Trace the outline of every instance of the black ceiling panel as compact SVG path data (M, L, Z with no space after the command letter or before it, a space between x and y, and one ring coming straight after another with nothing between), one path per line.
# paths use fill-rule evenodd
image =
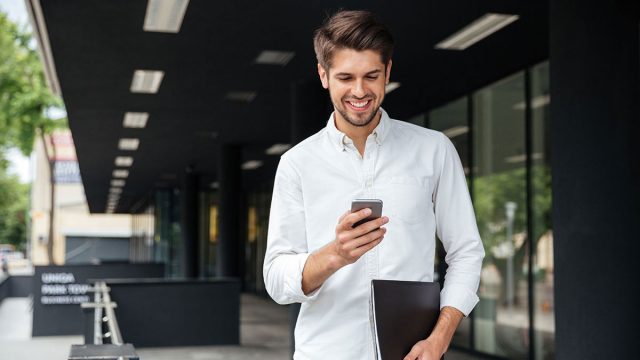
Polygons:
M147 0L40 0L59 80L76 146L85 191L91 212L104 212L115 156L128 154L116 148L120 137L137 137L141 140L117 211L127 212L156 186L173 185L187 166L191 166L199 173L215 178L217 150L221 143L235 143L256 149L278 142L290 142L290 83L302 80L316 81L316 64L311 35L328 13L340 8L373 10L390 27L396 40L392 79L403 85L388 95L384 105L392 117L405 119L547 58L547 1L541 1L369 1L227 1L191 0L179 34L146 32L142 30ZM433 50L436 43L487 12L519 14L519 20L465 51ZM134 94L129 91L134 69L164 70L165 76L157 94ZM264 49L292 50L296 56L285 66L255 65L252 60ZM126 111L142 111L151 113L146 129L126 129L121 126ZM252 103L225 101L227 91L257 91L257 96Z

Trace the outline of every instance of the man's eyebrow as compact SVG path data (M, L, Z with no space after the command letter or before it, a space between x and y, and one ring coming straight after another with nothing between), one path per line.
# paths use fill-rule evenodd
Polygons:
M381 73L382 71L381 69L378 69L370 71L365 74L366 76L371 75L378 74L376 73ZM339 72L341 73L336 73L335 76L351 76L354 74L345 72Z

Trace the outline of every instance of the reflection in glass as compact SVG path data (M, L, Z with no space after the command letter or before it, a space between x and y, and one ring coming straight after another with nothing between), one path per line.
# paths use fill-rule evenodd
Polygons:
M533 232L535 254L534 259L534 309L535 349L536 359L555 359L554 335L555 336L553 285L554 262L553 255L553 238L551 218L552 209L550 151L548 132L550 119L549 110L549 63L545 62L531 69L532 148L532 166L531 170L533 211L531 221Z
M479 291L480 302L474 311L474 341L475 349L482 352L512 358L526 358L528 354L528 287L527 276L528 270L526 192L525 115L524 108L524 74L520 73L480 90L473 95L474 112L473 131L473 195L478 226L484 245L486 254L483 266Z
M447 104L430 112L429 115L429 128L442 132L449 137L456 149L460 158L466 174L469 173L468 131L469 133L467 97L465 97ZM453 337L452 344L467 348L470 346L470 331L471 327L469 318L464 318ZM434 278L435 281L442 281L446 272L445 253L440 241L438 239L437 244L437 253L435 261Z

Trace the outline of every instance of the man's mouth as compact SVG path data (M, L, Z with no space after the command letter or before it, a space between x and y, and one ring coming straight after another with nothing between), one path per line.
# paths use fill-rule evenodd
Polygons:
M368 109L371 102L371 100L360 100L356 101L352 100L349 100L345 101L349 106L352 109L356 111L363 111Z

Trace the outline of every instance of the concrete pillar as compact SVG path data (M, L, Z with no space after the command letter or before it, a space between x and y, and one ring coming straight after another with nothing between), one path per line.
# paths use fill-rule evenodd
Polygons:
M241 147L238 145L222 145L220 149L220 155L218 167L219 191L219 236L217 252L217 275L220 277L242 277L243 272L242 259L244 247L244 240L241 235L240 228L242 191L241 160Z
M198 276L198 220L199 216L198 211L198 177L189 166L182 175L181 181L180 198L180 204L181 210L180 214L181 220L181 229L183 252L182 257L184 268L184 276L188 278L197 278Z
M635 344L640 325L635 316L638 301L632 294L640 292L639 283L634 275L638 274L640 203L640 172L639 168L640 142L640 70L639 3L635 0L620 0L588 2L576 0L550 1L550 55L552 171L555 282L556 359L614 359L633 358L637 352Z

